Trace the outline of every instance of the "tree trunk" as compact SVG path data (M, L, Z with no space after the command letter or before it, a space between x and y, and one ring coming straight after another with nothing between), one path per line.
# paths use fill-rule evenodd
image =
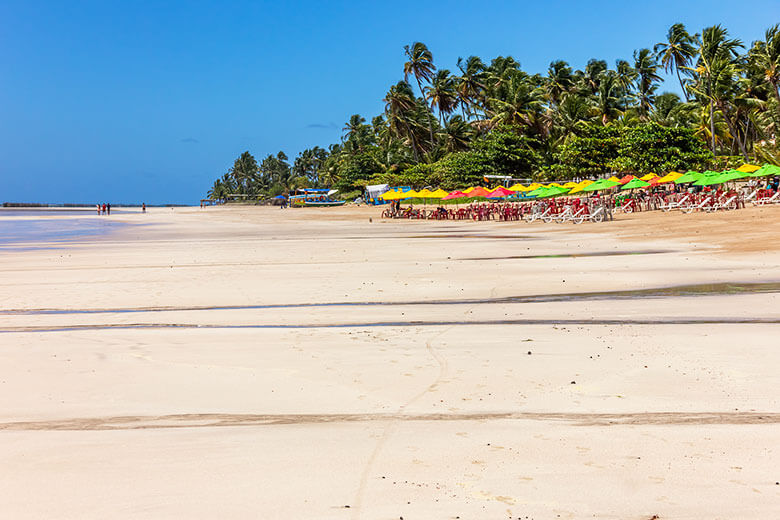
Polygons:
M744 144L740 139L737 129L729 117L724 105L720 100L718 103L718 107L721 112L734 139L738 144L744 158L747 163L748 160L748 156L746 148Z
M689 100L689 96L687 90L684 85L679 72L679 68L675 67L677 76L683 93L686 101L687 103Z
M715 135L714 112L714 104L712 100L710 100L709 112L710 116L710 120L711 142L711 146L713 154L715 153Z
M423 101L426 106L427 118L428 118L431 144L432 149L433 148L434 142L434 138L430 111L427 110L427 104L425 101L425 95L424 95L420 80L416 77L417 82L419 90L420 90Z

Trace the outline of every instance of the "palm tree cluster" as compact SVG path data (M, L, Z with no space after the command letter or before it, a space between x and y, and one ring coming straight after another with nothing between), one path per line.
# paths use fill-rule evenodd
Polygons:
M518 177L578 176L593 172L576 169L577 153L588 146L580 141L598 136L625 140L627 133L644 128L658 141L675 141L674 147L689 147L698 167L702 161L749 160L777 161L776 138L780 121L780 27L776 24L748 48L720 25L705 28L701 33L691 34L680 23L671 26L664 41L635 51L630 60L617 60L612 68L605 60L592 59L580 70L561 60L553 61L545 74L529 74L513 56L498 56L488 63L476 56L458 59L455 71L435 66L432 52L420 41L404 47L403 79L392 85L384 96L384 112L368 122L360 115L352 115L344 128L341 141L325 150L317 147L303 151L283 176L280 164L269 169L262 166L271 159L287 164L280 156L266 158L253 174L253 167L242 154L228 173L214 185L242 193L272 193L301 184L337 186L347 190L376 181L423 183L431 179L448 185L447 172L479 163L479 172L495 170L495 162L486 162L485 150L494 148L496 131L504 136L497 140L526 154L522 171L507 172ZM663 71L675 74L682 95L660 91ZM624 165L638 171L643 166L614 156L609 165ZM505 133L513 133L520 138L507 140Z

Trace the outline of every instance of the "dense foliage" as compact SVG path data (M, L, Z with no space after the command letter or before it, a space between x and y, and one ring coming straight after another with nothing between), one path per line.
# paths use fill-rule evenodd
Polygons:
M776 163L780 155L776 140L780 119L780 27L776 24L748 48L719 25L706 28L699 34L690 34L681 23L671 26L665 40L652 48L637 49L630 60L617 60L612 69L605 60L591 59L581 71L560 60L551 63L546 75L526 73L512 56L499 56L487 63L475 56L458 59L456 71L436 68L431 51L420 41L404 48L403 79L390 87L383 99L386 109L369 123L360 115L352 115L344 127L341 143L303 150L291 165L283 152L264 158L260 164L246 151L226 174L216 181L209 194L212 198L271 196L304 186L333 186L345 191L378 182L453 188L479 183L485 175L510 175L516 178L563 180L596 176L607 172L654 173L729 165L748 160ZM659 91L662 69L675 74L683 95Z

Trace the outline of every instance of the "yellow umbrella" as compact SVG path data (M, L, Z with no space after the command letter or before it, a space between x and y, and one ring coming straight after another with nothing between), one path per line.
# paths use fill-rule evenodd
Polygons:
M523 192L527 191L527 187L519 183L508 188L509 190L517 192Z
M645 181L649 181L659 176L654 173L650 173L640 177L640 180Z
M664 183L672 182L679 178L683 176L684 174L676 172L671 172L657 180L659 184Z
M432 198L432 196L433 192L426 188L416 193L418 198Z
M543 186L542 185L542 184L535 182L534 182L527 187L525 191L529 191L527 192L533 191Z
M573 194L578 193L584 190L584 188L593 183L594 181L586 179L576 184L576 185L569 193L569 194Z
M751 164L744 164L735 170L745 173L752 173L760 169L760 166L755 165Z
M441 199L445 197L449 194L448 192L443 190L439 187L438 189L431 193L430 196L432 198Z
M547 187L564 187L560 184L555 182L551 182Z
M402 198L422 198L419 193L414 190L411 190L404 193Z
M477 188L475 187L470 187L462 191L462 193L467 194Z
M574 188L578 186L578 183L577 183L570 181L571 182L567 182L562 185L563 188Z
M616 182L620 182L621 179L615 176L611 176L608 180Z
M404 193L403 193L399 191L394 190L386 192L380 196L384 200L399 200L405 198L406 198Z

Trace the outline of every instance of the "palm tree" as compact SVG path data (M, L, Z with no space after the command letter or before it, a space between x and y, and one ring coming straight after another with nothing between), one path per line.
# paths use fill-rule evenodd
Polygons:
M429 100L432 110L435 106L439 113L439 118L442 123L444 114L449 115L457 108L458 100L458 94L455 88L455 81L448 69L441 69L435 75L429 87L425 87L425 97Z
M637 75L637 95L639 103L639 116L641 121L647 121L654 102L657 85L662 79L657 73L657 64L649 49L644 48L634 52L635 68Z
M780 90L778 90L780 85L780 25L777 24L767 30L765 34L765 40L756 42L751 50L751 58L755 64L761 71L765 80L770 86L773 94L777 102L777 111L780 116Z
M417 106L412 89L407 81L400 81L396 85L392 86L384 98L385 106L385 112L390 133L397 138L402 139L407 139L414 154L415 161L419 161L419 156L420 148L417 142L416 134L413 127L416 123L414 117L414 113Z
M715 119L714 115L715 99L715 89L717 81L722 81L724 75L733 71L730 65L737 62L738 50L742 45L741 40L728 38L728 31L720 25L704 28L699 49L699 56L695 68L685 68L696 74L696 84L688 88L709 102L709 113L711 144L711 149L715 153Z
M520 75L515 75L505 84L504 98L489 98L488 103L492 125L502 124L519 125L540 130L539 123L539 118L543 105L543 90L528 78Z
M457 91L464 118L467 117L466 111L477 103L486 87L483 82L483 78L486 67L480 58L476 56L471 56L464 61L462 58L458 58L457 65L462 74L457 78ZM468 113L469 117L473 116L473 113Z
M571 68L567 62L562 60L558 60L550 63L547 76L545 83L545 89L551 104L559 105L564 95L572 91L574 84L574 80Z
M471 125L459 115L456 115L447 119L442 130L444 141L444 146L447 152L455 152L467 150L474 135L474 131Z
M689 99L688 93L680 74L680 70L690 65L697 52L695 45L697 37L689 35L683 23L676 23L669 28L667 35L667 42L657 43L654 47L654 52L667 73L674 69L683 92L687 102Z
M429 83L433 77L436 68L433 62L433 58L432 54L424 43L420 42L414 42L411 48L407 45L404 50L408 60L404 65L404 79L407 83L410 74L415 77L421 96L424 96L423 88L421 82L424 78ZM429 128L431 141L433 141L433 126L429 114Z
M619 86L616 72L610 70L599 75L599 86L595 100L594 109L595 114L601 117L602 125L607 125L610 121L614 121L624 113L625 107L625 91Z
M627 95L631 94L635 82L638 76L637 70L630 65L626 60L616 60L616 78L618 86L625 91Z

